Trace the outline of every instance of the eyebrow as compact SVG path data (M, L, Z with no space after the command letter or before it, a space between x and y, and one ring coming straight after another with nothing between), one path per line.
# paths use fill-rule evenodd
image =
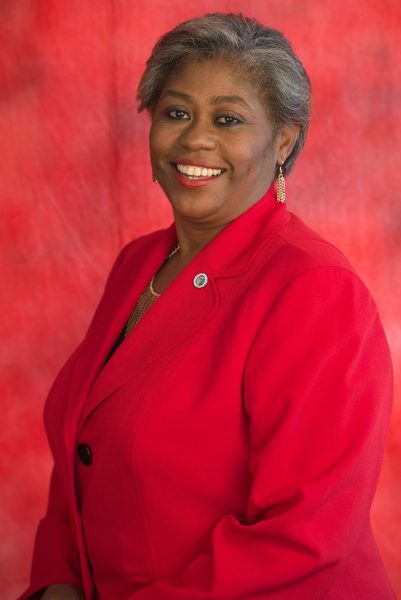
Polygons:
M244 107L249 110L251 110L251 108L247 102L241 97L237 95L227 95L223 96L216 96L211 98L209 104L216 104L231 103L238 104ZM187 94L170 89L167 89L162 95L162 97L169 96L184 100L188 102L192 102L191 96Z

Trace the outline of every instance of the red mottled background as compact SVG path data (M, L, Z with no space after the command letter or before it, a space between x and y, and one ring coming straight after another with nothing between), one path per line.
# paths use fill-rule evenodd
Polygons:
M0 443L0 598L13 600L27 583L35 527L45 508L50 460L41 418L46 393L58 369L85 332L111 264L121 246L137 235L170 223L170 209L159 188L152 184L147 151L148 117L136 114L135 90L146 59L157 37L183 19L211 11L241 11L279 29L291 40L311 76L314 97L312 121L308 142L288 182L289 207L346 253L376 297L392 350L396 375L396 403L384 467L372 515L379 545L394 587L401 596L400 370L401 350L400 304L401 210L400 202L401 4L399 0L317 0L215 1L153 0L146 3L129 0L0 0L0 133L1 259L0 308L2 385Z

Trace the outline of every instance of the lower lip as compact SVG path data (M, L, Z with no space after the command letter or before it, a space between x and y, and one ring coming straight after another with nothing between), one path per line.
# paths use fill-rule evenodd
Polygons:
M176 180L182 185L188 188L195 188L207 186L209 184L213 181L217 180L220 176L220 175L208 177L200 177L196 179L191 179L178 171L174 166L175 176Z

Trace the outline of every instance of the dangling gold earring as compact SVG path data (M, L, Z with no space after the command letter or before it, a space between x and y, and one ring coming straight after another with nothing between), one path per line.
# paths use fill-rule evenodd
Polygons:
M277 179L277 202L281 203L285 203L285 181L281 164L279 166L279 173Z
M158 183L158 182L157 178L153 175L152 174L152 179L153 183Z

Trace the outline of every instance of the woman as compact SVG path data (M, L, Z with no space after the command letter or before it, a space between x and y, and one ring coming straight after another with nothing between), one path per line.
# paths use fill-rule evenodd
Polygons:
M394 599L369 526L369 513L383 454L390 411L392 378L388 347L372 298L343 255L286 210L284 182L303 146L309 122L310 86L306 71L281 33L240 15L211 14L179 25L156 44L139 87L140 110L147 109L151 115L150 148L153 173L172 205L174 222L169 228L140 237L123 249L113 268L87 336L60 373L50 393L44 414L54 462L48 511L37 532L31 586L23 597L152 600L261 599L289 600Z

